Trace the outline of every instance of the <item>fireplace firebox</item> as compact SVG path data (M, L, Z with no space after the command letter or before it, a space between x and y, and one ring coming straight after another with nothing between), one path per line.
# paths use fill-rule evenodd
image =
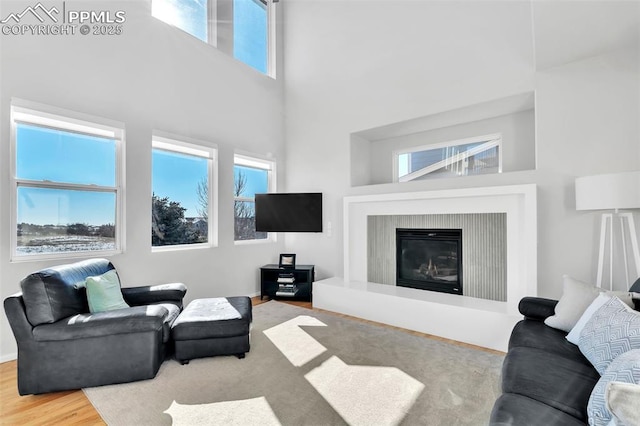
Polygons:
M397 228L396 233L396 285L406 287L462 295L463 291L462 272L462 229L411 229Z

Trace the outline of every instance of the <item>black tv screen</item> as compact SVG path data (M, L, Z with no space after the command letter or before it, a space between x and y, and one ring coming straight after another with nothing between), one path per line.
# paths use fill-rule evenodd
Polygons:
M261 232L322 232L322 193L272 193L268 194L255 194L255 217L256 231Z

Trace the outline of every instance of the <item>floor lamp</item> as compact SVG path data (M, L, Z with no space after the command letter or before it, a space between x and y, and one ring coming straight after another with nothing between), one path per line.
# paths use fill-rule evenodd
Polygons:
M614 237L614 219L619 223L627 289L631 283L629 275L629 254L627 248L627 238L631 247L631 260L634 265L635 276L633 280L640 277L640 252L638 244L638 234L635 227L633 214L629 212L619 212L620 209L640 209L640 171L589 176L576 178L576 210L614 210L614 213L602 213L597 278L597 286L602 287L607 232L609 236L609 287L613 290L613 259Z

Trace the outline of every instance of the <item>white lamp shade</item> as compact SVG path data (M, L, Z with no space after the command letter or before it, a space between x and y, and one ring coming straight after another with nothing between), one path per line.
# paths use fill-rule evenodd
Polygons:
M576 210L595 210L628 209L640 208L640 171L627 172L589 176L576 178L575 184L576 188Z

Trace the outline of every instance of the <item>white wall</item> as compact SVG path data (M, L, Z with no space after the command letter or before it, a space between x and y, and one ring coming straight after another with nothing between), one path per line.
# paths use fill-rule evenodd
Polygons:
M118 269L124 286L180 281L188 286L187 301L200 297L256 294L259 290L259 266L277 261L277 254L282 251L283 242L235 246L233 239L233 149L273 156L282 165L284 160L282 108L283 97L281 81L269 78L183 32L151 17L149 1L122 2L67 2L67 6L95 10L126 10L124 33L119 36L1 36L0 68L0 291L2 298L18 291L20 278L39 268L66 262L58 261L10 263L9 230L9 110L11 98L15 97L123 122L126 130L126 252L110 258ZM154 129L218 144L219 152L219 211L219 247L209 249L151 253L151 177L151 134ZM3 312L0 321L1 344L0 359L6 359L16 352L14 340ZM21 12L31 1L2 1L0 13L3 18L12 11Z
M343 255L341 198L346 195L399 192L531 183L538 184L538 295L557 298L561 293L561 275L567 273L584 280L594 280L599 218L598 212L575 212L574 187L575 176L640 169L639 91L638 46L537 72L534 63L531 6L530 2L332 1L287 1L285 41L285 131L288 157L286 178L289 190L320 187L325 195L325 222L332 222L332 234L286 236L287 249L304 255L324 277L341 276ZM528 91L536 92L536 170L495 175L350 188L350 133L468 106ZM366 166L355 174L360 177L368 171Z
M622 171L640 170L640 52L636 46L539 72L536 78L537 148L538 170L536 179L539 186L539 271L541 288L547 293L559 294L558 274L568 273L587 281L595 282L598 254L597 250L600 232L600 212L575 211L575 177ZM635 221L639 220L640 212L635 210Z

